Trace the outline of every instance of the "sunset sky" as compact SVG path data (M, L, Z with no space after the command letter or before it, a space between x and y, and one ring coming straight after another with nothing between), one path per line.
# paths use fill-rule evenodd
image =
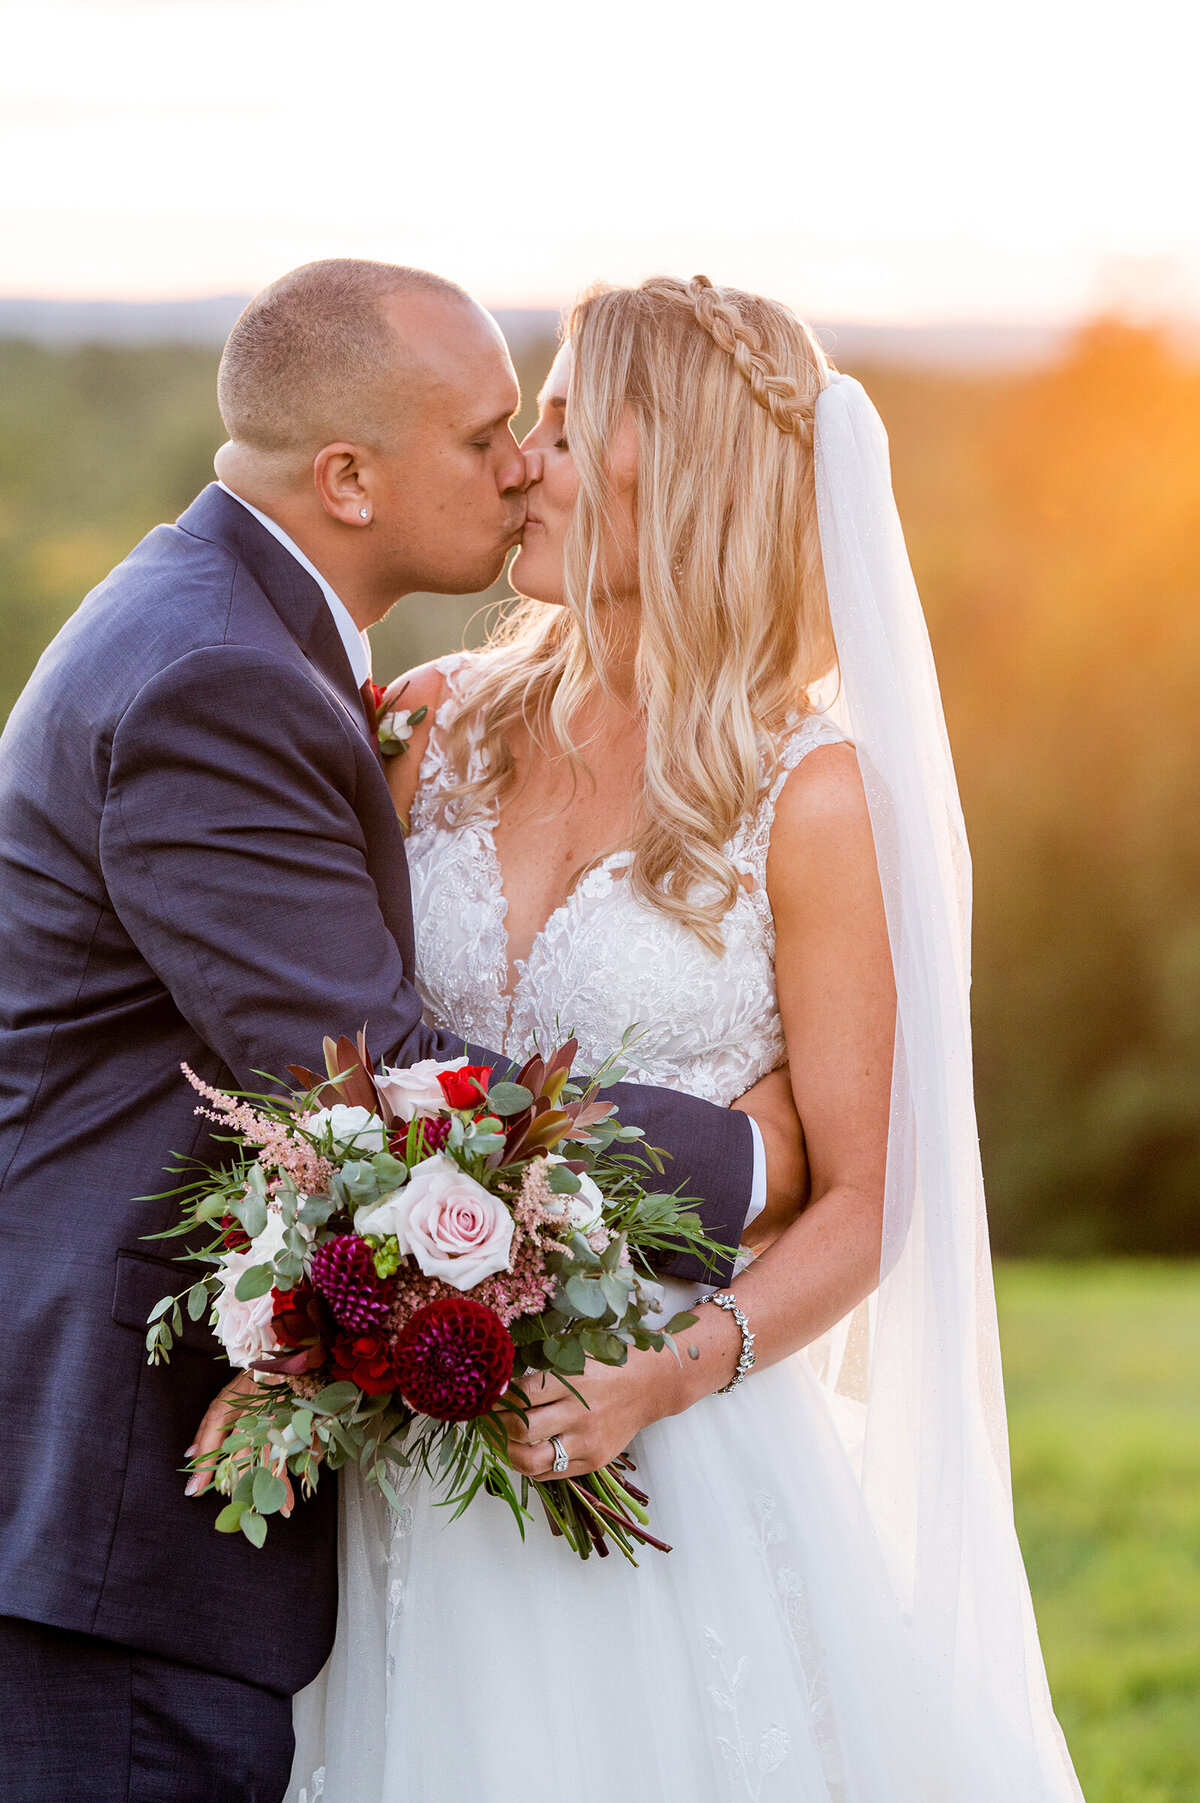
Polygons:
M494 305L556 305L593 278L630 279L657 267L765 288L821 317L896 322L1061 320L1115 298L1200 317L1200 133L1195 92L1197 9L1181 0L1145 0L1135 10L1073 0L823 0L615 0L520 4L395 0L0 0L0 293L135 298L249 291L298 261L351 253L436 267Z

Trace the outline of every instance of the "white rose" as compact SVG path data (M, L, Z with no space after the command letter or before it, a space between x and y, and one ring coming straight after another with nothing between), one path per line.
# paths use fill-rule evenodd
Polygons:
M508 1268L515 1222L505 1205L440 1152L414 1166L406 1185L383 1199L377 1206L356 1215L356 1229L375 1238L395 1234L402 1252L412 1255L425 1276L437 1278L464 1292L488 1276Z
M602 1222L604 1205L602 1192L591 1176L584 1172L576 1174L580 1188L576 1192L554 1196L553 1201L545 1204L545 1212L557 1219L566 1218L575 1230L586 1233ZM547 1164L556 1165L568 1162L563 1155L549 1153L545 1156Z
M384 1068L382 1075L377 1081L377 1088L400 1120L409 1121L420 1116L435 1115L446 1109L446 1097L437 1079L438 1073L460 1070L469 1061L464 1057L453 1061L423 1060L404 1068Z
M221 1287L214 1300L213 1311L215 1331L232 1365L245 1369L259 1359L279 1350L272 1326L273 1303L270 1289L263 1295L247 1301L239 1301L234 1294L237 1283L246 1270L264 1262L266 1229L250 1250L225 1254L221 1269Z
M335 1148L342 1152L353 1152L361 1156L370 1156L386 1149L387 1135L384 1124L380 1117L365 1108L336 1104L331 1108L318 1110L302 1119L301 1125L318 1139L326 1128L330 1130Z

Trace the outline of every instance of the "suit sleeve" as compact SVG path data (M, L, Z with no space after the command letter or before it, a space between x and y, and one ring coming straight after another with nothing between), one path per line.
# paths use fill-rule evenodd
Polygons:
M396 1065L461 1056L463 1040L429 1027L379 900L354 799L358 774L354 730L301 671L254 649L221 645L193 652L153 678L126 711L114 736L99 850L106 886L120 921L185 1018L246 1089L261 1087L263 1071L280 1077L292 1062L322 1068L321 1038L367 1026L373 1055ZM730 1247L739 1241L751 1194L753 1151L748 1118L677 1092L626 1083L609 1092L626 1121L669 1155L667 1184L699 1199L707 1232ZM683 1257L664 1266L670 1275L727 1282L731 1266L709 1270ZM474 1060L502 1065L499 1055L471 1046Z
M163 671L141 690L115 731L99 847L106 887L122 924L198 1035L219 1054L241 1087L261 1088L261 1071L282 1077L289 1062L323 1068L322 1037L367 1027L374 1055L398 1064L459 1055L463 1042L428 1028L371 877L363 831L353 804L357 772L352 726L300 671L257 651L224 646L196 651Z

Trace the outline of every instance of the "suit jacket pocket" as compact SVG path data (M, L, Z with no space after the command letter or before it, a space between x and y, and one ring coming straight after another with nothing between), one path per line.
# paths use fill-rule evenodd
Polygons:
M148 1316L155 1304L168 1294L179 1294L191 1280L204 1275L207 1267L177 1262L130 1250L118 1250L111 1319L117 1323L145 1334L148 1328ZM174 1343L213 1357L221 1355L220 1344L205 1323L205 1317L193 1322L181 1304L183 1326Z

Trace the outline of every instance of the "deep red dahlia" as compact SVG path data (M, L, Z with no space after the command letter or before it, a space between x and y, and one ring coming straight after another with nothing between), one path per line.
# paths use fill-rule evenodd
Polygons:
M365 1332L379 1327L389 1317L395 1289L394 1279L381 1279L376 1272L371 1248L358 1233L337 1235L316 1249L312 1257L311 1266L313 1282L326 1299L339 1325L353 1332Z
M379 1394L397 1387L397 1377L394 1367L394 1348L382 1333L365 1333L360 1335L340 1334L332 1346L332 1362L336 1377L349 1379L369 1395Z
M476 1107L485 1100L493 1067L478 1065L465 1065L455 1070L438 1073L438 1082L446 1098L448 1106L454 1109L464 1109Z
M441 1420L460 1421L475 1418L491 1409L507 1387L513 1371L514 1344L495 1311L466 1296L439 1299L416 1311L399 1334L392 1352L395 1379L406 1401L417 1411Z

